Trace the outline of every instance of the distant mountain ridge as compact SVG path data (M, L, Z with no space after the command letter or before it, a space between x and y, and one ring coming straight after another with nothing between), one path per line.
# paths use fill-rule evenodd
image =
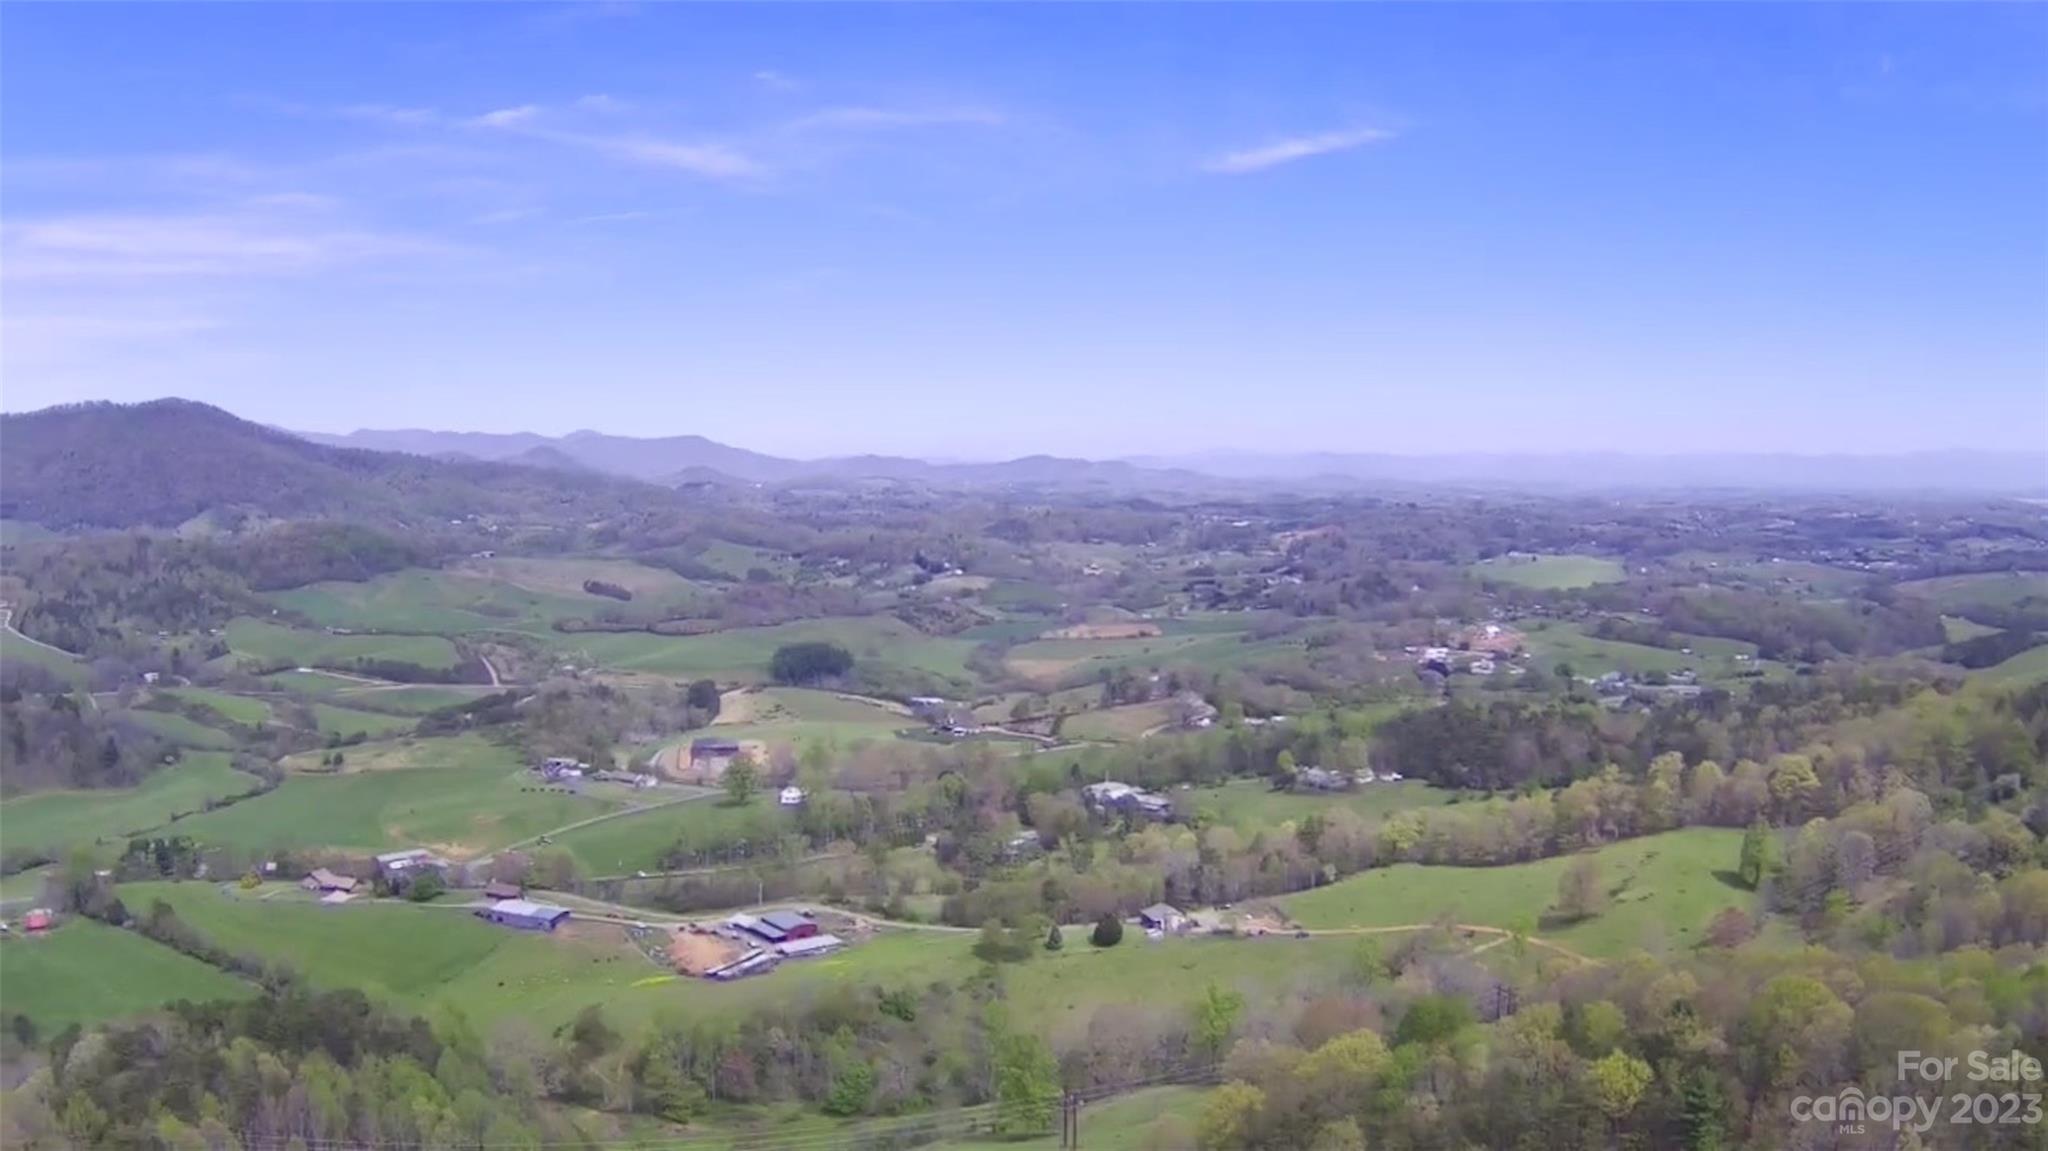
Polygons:
M459 516L481 511L518 514L540 506L558 514L595 513L667 497L658 489L603 474L327 446L251 422L209 405L168 398L139 404L87 403L0 416L0 518L25 520L53 528L174 527L200 516L278 519L342 517L371 522L414 523L437 516Z
M1217 481L1340 490L1369 486L1468 486L1583 491L1620 488L1857 491L1945 491L2021 494L2048 494L2048 453L1947 451L1891 454L1689 453L1662 455L1618 453L1460 453L1450 454L1209 452L1100 461L1041 455L990 463L938 463L902 456L864 455L806 460L772 456L693 435L642 438L579 430L566 436L362 429L345 435L301 433L318 444L426 454L457 452L480 459L519 462L523 454L544 447L596 471L668 484L717 475L752 483L779 484L808 479L890 479L946 485L1065 485L1216 487Z

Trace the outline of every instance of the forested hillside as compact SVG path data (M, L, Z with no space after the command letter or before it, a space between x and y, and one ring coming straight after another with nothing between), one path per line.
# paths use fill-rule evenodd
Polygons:
M424 517L457 517L487 512L512 515L532 509L552 514L626 507L647 497L628 481L506 464L449 462L408 455L326 447L237 418L216 408L180 399L131 405L91 403L0 417L0 516L56 527L174 527L202 514L231 525L245 518L349 517L380 522L418 522Z

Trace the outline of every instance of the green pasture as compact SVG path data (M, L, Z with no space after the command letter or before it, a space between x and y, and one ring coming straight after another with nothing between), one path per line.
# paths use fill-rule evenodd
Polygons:
M268 722L271 718L271 710L267 701L216 690L193 687L167 688L162 694L186 703L193 704L210 709L232 723L253 727Z
M1341 808L1373 821L1400 810L1440 806L1451 802L1456 793L1432 787L1419 781L1377 782L1344 792L1274 791L1264 779L1234 780L1220 787L1172 792L1177 808L1206 815L1214 821L1247 830L1298 822L1312 813L1328 814Z
M134 708L112 713L118 721L133 724L179 747L218 750L232 749L236 743L234 737L225 731L196 721L182 714L141 708Z
M411 728L418 722L414 718L359 710L322 703L309 704L321 733L350 738L358 735L374 739Z
M1896 586L1899 592L1931 600L1946 614L1973 618L1975 613L1987 609L2008 609L2028 600L2048 601L2048 572L2001 572L1952 575L1901 583Z
M774 795L760 794L741 807L728 804L721 793L702 798L624 815L553 837L553 845L571 852L592 874L615 875L659 868L660 857L680 840L694 849L715 849L739 842L760 843L772 841L791 830L792 816L778 805Z
M968 682L973 679L964 662L975 643L963 639L928 636L892 617L875 616L809 620L767 627L743 628L691 636L663 636L644 632L561 635L554 638L555 651L584 665L648 672L682 678L711 678L726 682L765 682L772 653L783 644L822 641L840 644L861 661L905 667Z
M1990 682L2012 685L2025 685L2048 679L2048 645L2041 645L2027 650L1975 675Z
M295 667L336 666L345 668L360 659L400 661L431 668L455 668L461 659L449 639L435 635L333 635L323 632L292 628L246 617L233 620L225 630L226 641L231 651L249 661L264 665L291 665Z
M330 775L294 775L264 795L180 822L179 831L201 842L254 850L325 848L369 853L424 845L460 859L481 854L619 807L617 801L541 788L524 769L489 765L348 772ZM352 766L359 749L343 749Z
M1517 554L1492 558L1472 565L1471 571L1482 578L1540 590L1566 590L1620 581L1626 578L1626 571L1622 564L1610 558L1574 554L1544 555Z
M1611 957L1662 941L1679 948L1694 945L1709 920L1723 908L1749 905L1754 894L1732 883L1743 832L1731 829L1692 828L1611 844L1594 852L1612 899L1609 909L1592 919L1556 928L1539 924L1540 916L1556 902L1559 881L1576 857L1562 857L1511 866L1472 868L1403 864L1364 872L1331 885L1278 901L1291 917L1311 930L1428 924L1445 915L1458 922L1505 928L1531 924L1539 936L1594 957Z
M85 664L64 652L32 642L11 629L0 630L0 662L38 667L63 680L75 685L85 685L89 670Z
M254 996L256 988L208 965L134 933L79 917L70 917L45 936L0 940L0 1014L26 1014L46 1037L74 1024L86 1026L146 1012L180 1000L204 1001Z
M1680 650L1598 638L1587 633L1580 624L1549 620L1525 620L1513 625L1526 634L1526 646L1537 666L1550 670L1561 662L1569 663L1577 676L1594 677L1608 671L1620 671L1635 677L1652 671L1671 672L1691 667L1707 678L1728 675L1746 668L1768 669L1774 665L1755 659L1756 645L1747 642L1702 636L1681 636L1680 641L1694 651L1688 656ZM1746 661L1735 661L1736 654L1752 657Z
M80 791L48 791L0 801L0 850L31 850L60 856L66 847L109 840L124 844L130 834L162 826L176 814L202 811L207 801L250 791L257 779L232 768L228 755L217 752L190 752L177 763L154 772L135 788Z
M270 603L307 619L315 626L382 632L457 635L494 630L550 635L553 620L591 617L604 605L630 606L578 591L574 595L546 593L466 572L411 569L360 582L322 582L269 595Z

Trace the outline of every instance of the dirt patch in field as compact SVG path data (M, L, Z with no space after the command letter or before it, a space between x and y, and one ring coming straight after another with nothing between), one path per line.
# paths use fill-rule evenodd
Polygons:
M571 942L612 945L625 943L627 939L626 929L619 924L578 919L573 916L555 929L554 936Z
M712 720L712 726L748 724L755 721L764 704L768 702L756 688L742 688L724 693L720 698L719 714Z
M1075 640L1114 640L1155 637L1162 635L1162 629L1156 624L1148 622L1112 622L1108 623L1086 623L1067 626L1042 633L1038 638L1050 640L1066 639Z
M694 976L701 976L730 962L743 954L743 949L736 943L713 934L694 932L686 929L677 931L670 942L669 951L671 962L679 973Z

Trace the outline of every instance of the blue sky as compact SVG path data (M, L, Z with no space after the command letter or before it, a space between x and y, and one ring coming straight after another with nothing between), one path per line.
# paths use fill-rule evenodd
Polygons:
M879 451L977 459L1042 451L1094 456L1223 448L1400 451L1554 449L1851 451L2048 444L2048 8L2039 5L1101 6L15 5L8 6L0 96L0 277L5 407L183 394L282 426L684 433L792 455Z

